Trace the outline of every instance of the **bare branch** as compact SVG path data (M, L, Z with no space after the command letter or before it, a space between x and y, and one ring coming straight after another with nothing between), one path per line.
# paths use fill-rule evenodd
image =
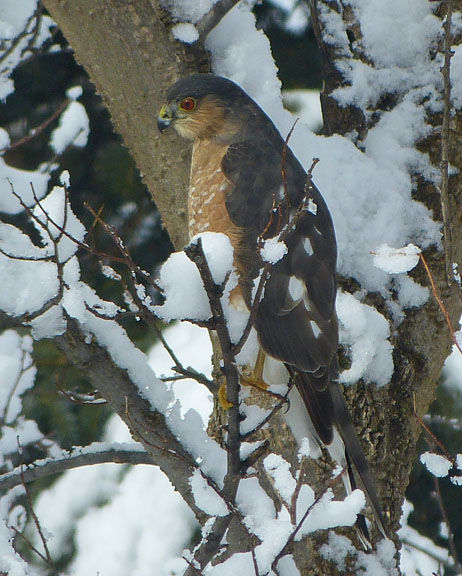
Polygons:
M0 153L8 152L26 144L38 137L48 126L58 118L69 104L70 100L65 99L51 115L37 127L32 129L29 134L14 142L4 148L0 150Z
M50 554L45 536L41 527L41 525L37 515L35 512L31 495L29 489L25 480L24 471L24 466L21 462L20 470L20 474L21 482L24 487L30 512L32 516L35 525L43 546L45 553L46 560L51 569L54 574L58 574L56 567ZM19 443L19 437L18 440L18 447L22 453L21 447Z
M433 480L437 497L437 499L443 521L447 527L449 548L454 561L456 571L460 573L461 566L457 551L454 541L454 537L445 505L444 505L439 478L433 475Z

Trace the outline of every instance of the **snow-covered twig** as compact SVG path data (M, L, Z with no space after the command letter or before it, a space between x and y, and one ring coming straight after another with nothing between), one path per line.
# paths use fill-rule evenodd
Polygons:
M197 23L195 26L199 34L199 39L203 42L212 29L215 28L222 19L240 0L220 0L213 5L213 6Z
M336 483L340 480L345 471L345 467L338 475L331 479L331 480L314 500L311 505L307 509L289 536L284 546L273 561L271 566L272 570L276 571L277 565L280 559L284 557L288 552L293 542L308 516L329 490L333 488Z
M98 444L94 444L89 447L83 448L75 447L71 453L63 453L63 456L59 458L49 458L42 460L38 460L31 464L25 467L24 465L0 476L0 490L7 490L12 488L17 485L26 484L38 479L61 473L67 470L73 469L85 466L94 465L105 463L113 463L137 465L138 464L153 464L153 458L147 452L122 445L116 445L108 446L101 444L102 449L98 449Z
M241 440L239 402L239 376L233 352L233 348L221 302L223 286L217 286L214 281L202 246L202 241L199 237L196 242L192 242L184 250L189 259L196 264L209 300L213 321L221 347L223 362L223 371L226 383L227 400L230 404L227 414L227 470L222 491L222 495L225 500L234 504L242 472L240 453ZM231 521L231 515L216 518L212 530L212 532L195 553L195 559L201 566L205 566L218 550L222 539Z
M58 389L60 393L66 397L70 402L80 405L93 406L100 406L108 403L107 401L99 396L99 393L96 391L86 394L77 392L77 391L66 390L62 387L58 385Z
M4 50L0 55L0 64L6 61L10 55L20 44L22 40L28 36L30 36L30 38L26 45L21 51L20 59L26 52L31 49L35 41L40 25L43 9L41 3L38 3L37 8L26 21L23 27L15 37L11 39L9 47ZM29 32L29 25L35 20L33 30Z

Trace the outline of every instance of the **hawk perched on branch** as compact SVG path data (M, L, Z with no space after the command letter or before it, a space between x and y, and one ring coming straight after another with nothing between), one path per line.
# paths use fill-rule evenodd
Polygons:
M158 119L159 131L172 127L183 137L194 141L189 192L189 224L191 236L204 231L221 232L229 237L234 249L234 264L239 276L238 291L231 294L251 309L254 283L263 265L259 248L261 240L283 234L287 254L272 266L255 318L255 326L263 358L267 355L283 363L294 380L313 425L318 443L327 447L346 469L346 484L351 490L355 485L352 464L361 478L380 529L384 532L382 515L371 475L338 383L338 324L335 307L336 291L336 242L332 219L324 200L270 119L252 99L232 81L209 74L197 74L180 80L169 89ZM370 545L364 517L359 517L357 525L364 544Z

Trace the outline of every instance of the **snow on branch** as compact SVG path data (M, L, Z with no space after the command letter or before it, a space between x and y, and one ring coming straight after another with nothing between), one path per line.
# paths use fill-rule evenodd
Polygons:
M71 452L63 451L59 457L56 453L53 457L33 461L30 465L23 465L11 471L0 476L0 490L8 490L16 486L31 482L37 479L61 473L68 470L90 465L95 465L103 463L112 463L136 465L141 464L153 464L152 458L144 449L137 445L133 445L98 443L94 443L86 447L74 447Z

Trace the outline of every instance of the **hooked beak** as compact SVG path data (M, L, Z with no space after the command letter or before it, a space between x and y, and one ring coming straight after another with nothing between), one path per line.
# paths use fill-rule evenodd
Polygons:
M161 133L165 131L171 124L173 120L173 111L168 105L164 105L161 109L158 116L157 122L158 128Z

